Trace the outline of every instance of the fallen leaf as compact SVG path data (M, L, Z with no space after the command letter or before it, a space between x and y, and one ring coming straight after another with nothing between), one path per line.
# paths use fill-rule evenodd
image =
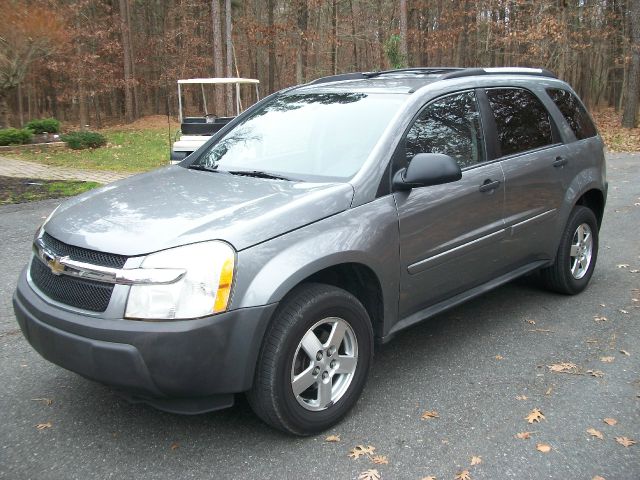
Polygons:
M516 396L517 401L518 400L522 400L521 401L529 399L526 397L528 396L523 395L520 395Z
M554 387L550 386L545 393L546 396L547 394L547 396L551 394L553 390L553 388Z
M551 446L547 444L543 443L539 443L536 445L536 449L541 452L544 453L549 453L551 450Z
M628 271L630 271L630 273L636 273L640 272L640 270L636 269L632 269Z
M53 400L48 398L34 398L33 401L37 401L41 402L46 405L49 406L53 403Z
M439 415L437 411L426 411L422 414L421 419L424 420L428 420L434 418L439 418Z
M480 456L472 456L471 461L471 465L474 466L482 463L482 460Z
M590 428L586 430L590 435L602 440L604 439L603 434L599 431L593 428Z
M500 355L496 355L494 358L497 360L503 360L504 358L504 357Z
M631 265L627 264L617 264L616 267L620 269L628 268Z
M611 356L605 356L600 358L600 361L604 363L611 363L614 361L615 357Z
M468 470L463 470L463 471L456 474L455 479L456 480L471 480L470 474Z
M550 329L547 329L538 328L534 329L530 329L529 331L531 332L546 333L554 332Z
M174 442L170 445L170 449L175 451L176 450L178 449L180 445L178 444L180 443Z
M515 437L519 439L525 439L525 440L530 438L532 432L524 431L526 432L521 432L516 434Z
M599 378L604 376L604 372L603 372L599 370L587 370L587 374L588 372L591 376Z
M619 309L618 311L623 314L629 314L629 312L627 310L623 309Z
M630 356L630 353L627 351L623 349L621 349L620 352L621 353L625 355L626 356Z
M325 438L326 443L327 442L339 442L340 440L340 436L338 435L330 435Z
M595 315L594 318L595 321L598 322L603 322L608 320L609 319L605 316L603 316Z
M52 424L49 422L45 422L47 423L40 423L35 426L36 429L38 430L42 430L47 429L52 427Z
M607 425L614 426L619 422L616 419L612 418L606 418L603 420Z
M628 447L633 445L637 442L627 437L621 436L623 437L617 437L615 438L616 442L624 446L624 447Z
M597 475L593 477L592 480L607 480L604 477Z
M374 464L385 465L389 463L388 459L386 456L382 455L377 455L373 457L372 460Z
M377 469L370 469L360 473L358 477L359 480L380 480L381 476Z
M528 321L526 322L532 325L535 325L536 324L535 320L529 320L531 319L525 321Z
M435 476L425 476L427 477L422 477L421 480L437 480Z
M358 459L361 456L365 455L369 456L370 455L374 452L375 448L375 447L368 445L370 446L357 445L356 447L351 450L348 456L354 459Z
M545 419L545 417L541 411L538 408L534 408L525 418L529 424L531 424L535 422L539 422L544 419Z
M577 365L567 362L563 362L565 363L560 363L549 365L548 367L551 372L562 373L568 373L577 368Z
M601 304L603 303L599 304L601 307L606 307L606 304Z

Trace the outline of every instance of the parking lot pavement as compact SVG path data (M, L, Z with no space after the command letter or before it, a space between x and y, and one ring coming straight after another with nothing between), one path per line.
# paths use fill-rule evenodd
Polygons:
M129 405L110 390L46 362L34 352L18 331L9 303L18 272L28 259L32 233L57 202L0 207L0 409L0 478L7 479L166 479L355 479L364 470L376 468L384 479L419 479L433 474L438 480L449 479L466 469L472 479L582 479L631 480L640 478L640 312L640 261L640 154L609 155L609 194L596 273L588 290L574 298L545 293L526 280L514 282L398 335L393 342L377 350L374 366L362 399L343 422L325 434L303 439L285 436L257 421L243 399L232 409L199 416L174 416L139 405ZM358 445L375 446L375 454L386 456L387 464L374 464L370 457L348 458L349 450ZM563 362L576 364L568 373L553 373L547 366ZM525 417L537 407L546 418L529 425ZM425 410L438 411L438 418L420 420ZM615 439L632 438L639 444L625 447ZM339 434L340 442L325 442L328 434ZM535 449L538 443L550 446L548 454ZM529 440L514 437L520 432L531 432ZM480 457L481 463L471 466L471 456ZM604 422L605 417L618 420L614 426ZM37 424L50 424L50 428L36 429ZM602 439L587 432L596 429Z

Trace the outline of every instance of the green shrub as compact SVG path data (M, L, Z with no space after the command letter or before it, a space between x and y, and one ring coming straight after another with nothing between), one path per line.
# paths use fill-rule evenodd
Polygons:
M32 120L26 124L26 128L32 130L35 134L50 133L58 133L60 130L60 122L54 118L47 118L43 119L38 119Z
M33 133L30 129L22 129L8 128L6 129L0 129L0 146L13 145L17 145L22 144L29 143L32 137Z
M89 148L97 148L106 145L107 141L103 135L97 132L85 131L78 131L62 135L60 139L66 143L69 148L77 150Z

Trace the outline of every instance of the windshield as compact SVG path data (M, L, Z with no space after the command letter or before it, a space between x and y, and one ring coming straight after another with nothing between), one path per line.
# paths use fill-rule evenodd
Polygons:
M344 180L352 177L361 167L392 117L406 99L405 95L390 94L339 93L315 93L311 94L294 94L278 96L236 126L201 155L190 167L232 172L266 172L297 180L318 181Z

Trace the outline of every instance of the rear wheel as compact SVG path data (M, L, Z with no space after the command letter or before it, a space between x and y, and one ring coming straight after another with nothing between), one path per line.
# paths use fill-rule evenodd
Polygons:
M594 212L585 206L576 206L572 211L562 236L554 264L550 267L541 270L541 277L545 286L551 290L561 293L573 295L579 293L585 289L589 282L595 267L598 250L598 225Z
M304 284L296 289L283 301L267 333L259 356L253 387L246 395L254 411L267 423L281 430L298 435L309 435L326 429L338 422L356 402L365 384L373 353L373 334L368 314L362 305L353 295L336 287L319 284Z

